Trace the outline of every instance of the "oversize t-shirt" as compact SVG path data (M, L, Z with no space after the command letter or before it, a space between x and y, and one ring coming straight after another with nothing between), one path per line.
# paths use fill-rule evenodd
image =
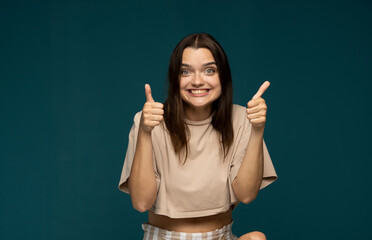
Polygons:
M186 162L183 166L179 161L179 157L175 152L171 140L164 123L155 127L151 134L153 150L153 162L157 185L157 198L151 209L154 213L174 218L189 218L213 215L227 211L231 205L236 206L239 202L232 189L232 183L237 175L249 141L251 129L251 125L246 116L246 108L238 105L233 105L233 112L232 116L234 133L234 140L225 160L223 162L223 154L219 140L218 133L211 124L212 116L205 120L197 121L185 120L190 131L189 150ZM124 192L129 193L127 181L129 177L136 147L138 131L142 111L135 114L133 126L130 131L127 151L118 188ZM260 189L266 187L278 178L265 143L263 140L264 166L264 171Z

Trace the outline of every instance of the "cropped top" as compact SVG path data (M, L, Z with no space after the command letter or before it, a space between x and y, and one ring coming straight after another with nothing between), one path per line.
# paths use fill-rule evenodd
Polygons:
M186 120L190 133L188 158L183 166L179 161L179 157L175 152L169 135L163 122L154 128L151 134L153 150L153 162L157 185L157 197L151 209L154 213L174 218L189 218L213 215L227 211L231 205L236 206L239 202L232 189L232 183L237 175L249 141L251 129L251 125L246 116L246 108L238 105L233 105L233 117L234 141L224 161L223 152L220 146L218 134L211 124L212 116L205 120L197 121ZM131 168L135 153L138 131L141 115L141 111L135 115L133 124L129 134L128 146L119 184L119 189L125 193L129 193L127 181L130 175ZM265 143L263 140L264 170L260 190L278 179Z

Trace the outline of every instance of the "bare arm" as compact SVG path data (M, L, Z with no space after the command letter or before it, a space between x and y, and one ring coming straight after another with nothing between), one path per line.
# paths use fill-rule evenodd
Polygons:
M140 122L140 126L138 131L138 135L135 153L132 165L130 176L128 180L128 186L133 206L137 211L144 212L150 209L153 205L156 199L157 191L157 185L153 162L151 132L155 126L159 125L163 118L163 104L154 101L151 95L151 90L149 85L145 85L147 101L144 106Z
M137 210L141 212L147 211L154 204L156 197L157 186L156 179L154 171L152 151L151 132L146 132L139 128L136 149L132 166L130 176L128 180L128 186L133 206Z
M232 181L232 186L234 193L238 200L246 204L247 204L255 199L260 188L263 177L263 137L266 120L267 107L265 101L261 96L271 84L266 80L254 96L247 104L247 117L252 125L250 138L246 150L245 154L236 178Z
M246 204L254 200L258 194L263 176L263 129L252 129L250 139L242 162L237 175L232 184L233 190L238 200Z

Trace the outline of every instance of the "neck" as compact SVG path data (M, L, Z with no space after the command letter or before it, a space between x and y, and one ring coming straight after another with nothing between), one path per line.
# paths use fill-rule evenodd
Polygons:
M185 107L185 114L187 119L193 121L201 121L206 119L210 117L212 108L211 105L206 107L200 108L194 108L188 107L190 106Z

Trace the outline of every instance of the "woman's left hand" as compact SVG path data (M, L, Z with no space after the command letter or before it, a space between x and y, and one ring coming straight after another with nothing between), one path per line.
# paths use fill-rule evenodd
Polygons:
M253 97L247 104L247 108L246 113L247 111L247 117L251 123L253 128L262 129L265 127L266 120L267 106L264 99L261 97L262 95L270 85L270 81L265 81L261 86L258 91Z

